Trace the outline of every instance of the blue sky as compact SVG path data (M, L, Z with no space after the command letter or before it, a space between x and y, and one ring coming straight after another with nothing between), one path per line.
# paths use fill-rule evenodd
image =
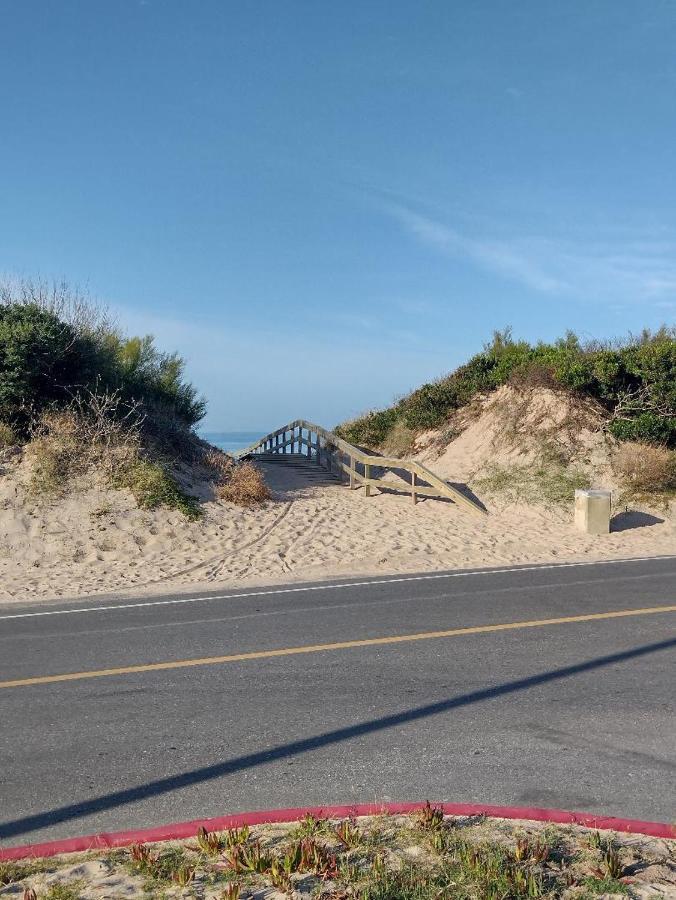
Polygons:
M129 330L155 333L161 346L181 351L210 405L207 429L269 428L301 415L327 425L391 399L467 359L498 328L510 324L518 337L551 339L571 327L587 337L611 337L676 318L676 3L659 0L522 0L511 4L500 0L366 0L331 3L320 0L79 0L0 0L0 273L70 280L111 305Z

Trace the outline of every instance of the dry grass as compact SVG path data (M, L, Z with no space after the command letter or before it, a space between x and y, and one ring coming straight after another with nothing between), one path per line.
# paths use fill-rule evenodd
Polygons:
M33 437L29 445L29 453L34 463L29 488L34 495L58 496L64 493L72 479L93 469L102 472L105 478L112 478L120 469L132 464L138 457L140 443L138 430L132 424L117 420L112 412L93 408L83 409L76 404L65 409L45 413L33 427Z
M117 395L91 394L85 397L77 397L68 408L45 413L33 427L33 437L28 448L32 463L29 493L37 497L59 497L67 491L73 479L91 472L113 487L129 489L140 508L152 509L162 506L179 510L189 519L196 519L202 514L197 500L182 490L172 473L170 461L143 452L141 437L141 420L128 411L120 413Z
M509 376L508 383L514 387L521 390L536 389L545 387L552 390L561 390L561 386L558 383L551 367L534 361L530 361L515 369Z
M34 432L35 436L29 445L29 454L33 464L29 488L31 494L38 496L58 496L64 493L71 479L87 470L93 462L82 438L80 425L75 414L69 411L54 413L48 413L43 416Z
M381 448L383 455L398 458L404 458L412 452L415 442L415 434L413 430L407 427L403 421L398 420L389 432L386 439Z
M74 478L93 473L113 487L130 490L140 508L152 509L162 506L179 510L189 519L197 519L202 512L197 499L182 489L175 476L176 460L151 441L143 441L143 420L127 410L120 410L117 395L91 394L76 398L67 408L45 413L33 426L28 451L32 464L29 491L35 497L55 498L64 495ZM188 457L214 485L218 498L243 506L258 504L270 499L270 492L259 470L250 462L238 463L224 452L201 441L195 436L186 435L193 440L189 447L183 449L182 458Z
M262 503L270 499L271 495L268 487L259 469L252 462L246 461L238 464L233 464L228 471L227 478L218 484L216 490L219 498L242 506L248 506Z
M472 484L478 490L494 495L501 494L513 501L534 504L554 505L572 502L577 488L590 488L590 480L587 474L577 469L541 459L531 466L515 465L491 467Z
M209 446L205 451L201 461L216 483L216 494L219 499L234 503L243 506L257 505L270 499L271 494L260 471L252 461L236 462L234 458L217 448Z
M513 387L496 400L491 407L499 425L499 446L503 445L541 452L543 446L558 447L571 459L574 454L584 448L580 438L584 432L595 433L601 431L608 415L597 401L587 397L577 396L564 392L532 387Z
M664 448L637 442L626 442L619 447L614 459L614 466L616 471L623 479L628 487L635 491L642 493L659 493L676 489L676 452Z
M670 896L674 886L674 842L567 828L475 818L450 818L430 805L413 815L334 820L306 817L305 821L216 832L202 831L198 838L171 844L137 844L125 849L90 852L80 857L38 861L44 870L13 863L3 882L13 894L39 900L72 900L84 896L92 898L167 897L211 897L226 900L286 895L301 900L439 900L527 900L531 898L591 900L604 895ZM79 882L71 881L75 861L82 863L98 860L104 863L104 875L92 867Z
M205 451L202 460L203 465L220 481L226 482L231 477L235 462L233 458L221 450L210 445Z
M0 450L13 446L17 443L17 437L13 429L7 424L3 422L0 422Z

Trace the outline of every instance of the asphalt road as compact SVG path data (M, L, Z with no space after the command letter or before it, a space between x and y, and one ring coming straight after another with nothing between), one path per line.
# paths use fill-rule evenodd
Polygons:
M676 666L676 557L667 559L381 578L202 595L0 608L0 842L7 845L277 806L423 799L549 806L663 821L676 819Z

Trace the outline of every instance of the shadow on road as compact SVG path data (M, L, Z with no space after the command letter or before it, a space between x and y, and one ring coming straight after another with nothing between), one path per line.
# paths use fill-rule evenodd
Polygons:
M672 648L676 646L676 638L642 646L468 693L444 700L326 732L322 734L278 745L271 748L152 781L145 784L113 792L81 802L69 804L50 810L16 819L0 824L0 839L13 838L39 829L74 820L102 811L112 809L256 767L404 724L421 720L466 706L498 698Z

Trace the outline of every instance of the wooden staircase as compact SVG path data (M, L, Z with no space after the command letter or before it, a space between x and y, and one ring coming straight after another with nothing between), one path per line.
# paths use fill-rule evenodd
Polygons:
M482 516L487 514L486 507L463 485L456 485L436 475L419 461L384 457L353 446L335 434L313 423L300 419L289 423L262 437L253 444L236 454L238 459L252 459L269 465L283 465L299 469L309 478L347 480L351 489L364 488L365 498L386 491L409 494L415 504L420 497L451 501L468 512ZM396 476L396 480L383 477L388 471Z
M309 458L307 455L299 453L256 453L254 457L257 464L271 465L279 468L290 469L297 473L306 481L313 484L338 484L340 480L337 474L328 471L323 467L317 464L316 459Z

